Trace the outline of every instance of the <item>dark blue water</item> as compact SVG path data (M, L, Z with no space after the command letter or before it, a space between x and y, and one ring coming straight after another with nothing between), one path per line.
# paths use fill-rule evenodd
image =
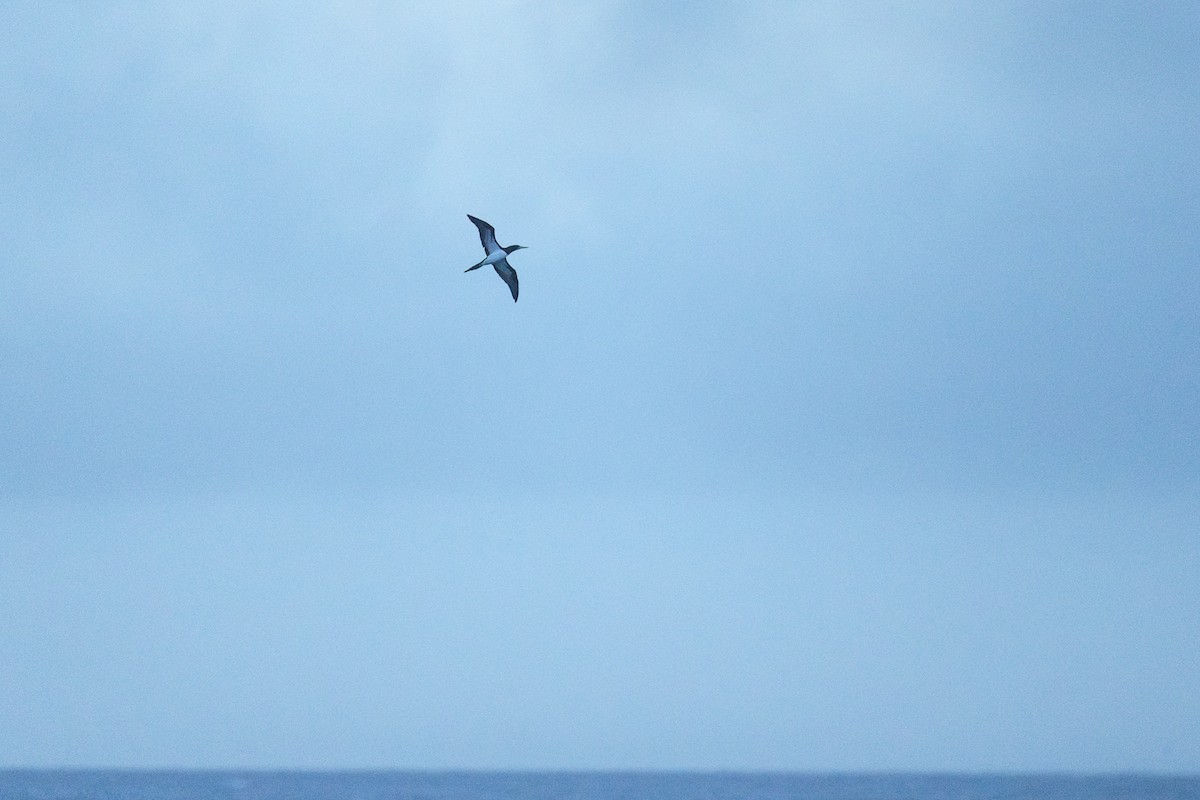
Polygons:
M1200 777L1008 775L834 774L645 773L389 772L83 771L42 771L0 770L0 800L395 800L732 800L801 798L815 800L1050 800L1200 800Z

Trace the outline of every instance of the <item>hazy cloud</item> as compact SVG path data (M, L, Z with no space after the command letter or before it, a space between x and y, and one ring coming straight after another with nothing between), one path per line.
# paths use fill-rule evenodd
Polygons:
M0 562L11 695L0 712L10 764L1178 769L1194 763L1200 711L1184 687L1195 678L1196 544L1198 361L1196 8L1186 3L1089 9L760 3L679 11L611 2L551 8L526 3L309 5L260 3L5 7L0 120L0 350L8 380L0 399ZM521 302L513 306L495 275L461 271L480 256L466 212L493 221L503 243L520 243Z

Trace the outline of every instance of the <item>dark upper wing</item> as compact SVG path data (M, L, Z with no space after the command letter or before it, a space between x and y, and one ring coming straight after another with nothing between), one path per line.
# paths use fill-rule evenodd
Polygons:
M510 266L506 260L501 260L493 265L496 272L503 279L510 289L514 302L517 302L519 288L518 285L518 279L516 271Z
M485 253L489 255L500 248L496 240L494 228L488 223L469 214L468 219L475 224L478 229L482 245L485 251Z

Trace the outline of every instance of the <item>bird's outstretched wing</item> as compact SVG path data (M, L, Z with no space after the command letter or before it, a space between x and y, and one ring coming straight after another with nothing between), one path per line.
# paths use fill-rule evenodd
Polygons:
M519 288L518 285L518 277L516 271L508 264L506 260L500 260L493 265L496 272L503 279L510 289L514 302L517 302Z
M488 223L480 219L468 214L468 218L478 229L481 242L486 254L490 255L497 250L501 249L496 240L494 228Z

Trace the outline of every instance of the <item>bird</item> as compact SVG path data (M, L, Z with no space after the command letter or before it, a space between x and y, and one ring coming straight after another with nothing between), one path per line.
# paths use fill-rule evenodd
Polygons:
M511 245L503 248L498 244L493 226L477 217L467 214L468 218L478 229L481 242L485 252L485 258L464 271L468 272L490 264L509 287L514 301L517 301L519 287L517 273L507 262L507 256L519 249L529 249L521 245Z

